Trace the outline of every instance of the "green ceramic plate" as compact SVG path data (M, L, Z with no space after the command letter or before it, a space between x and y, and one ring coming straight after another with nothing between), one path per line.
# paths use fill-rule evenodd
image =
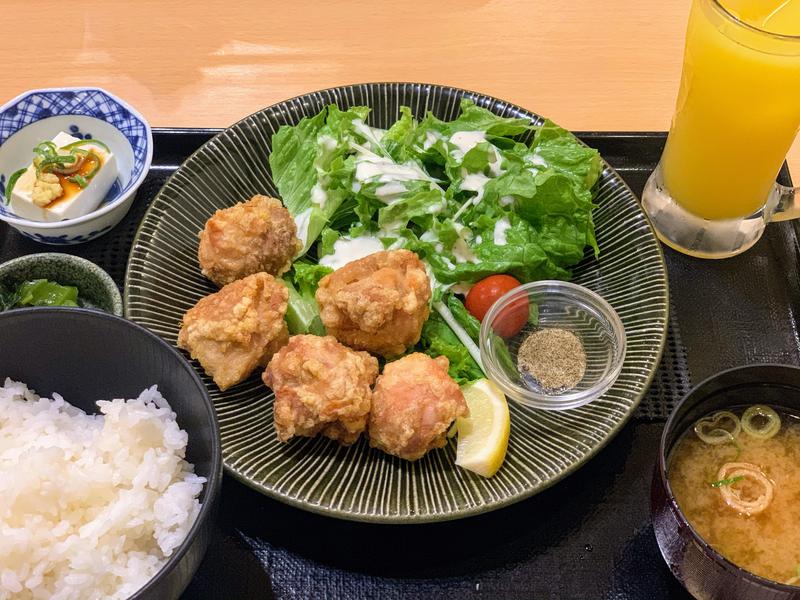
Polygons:
M579 468L613 437L632 414L652 380L664 344L668 312L667 276L661 249L633 193L607 164L600 180L595 215L601 259L587 257L575 270L574 281L599 292L617 310L626 328L628 347L622 374L608 392L588 406L565 412L541 412L510 403L512 426L507 461L496 476L486 480L454 466L454 443L411 464L369 448L364 440L346 449L323 438L294 440L288 444L279 443L273 430L272 395L256 375L223 394L195 364L208 387L220 419L224 464L229 474L267 495L304 509L346 519L401 523L437 521L460 518L496 509L536 494ZM201 275L197 262L198 234L213 211L260 193L278 196L267 166L271 137L282 124L294 124L333 102L342 107L365 105L372 107L371 126L388 127L398 118L400 105L409 105L418 118L429 110L442 119L456 118L460 99L466 96L499 115L525 117L540 123L540 116L506 102L463 90L424 84L386 83L353 85L311 93L263 109L222 132L190 157L162 188L146 214L134 242L125 280L125 315L175 344L183 312L216 288Z

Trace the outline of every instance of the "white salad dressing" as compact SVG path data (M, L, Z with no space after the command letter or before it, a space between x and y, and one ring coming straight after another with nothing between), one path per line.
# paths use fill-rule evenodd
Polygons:
M453 284L450 288L452 292L466 296L474 285L470 283L465 283L461 283Z
M294 218L296 226L296 232L297 238L301 241L302 245L300 252L302 252L306 248L308 236L308 231L312 207L309 207Z
M384 249L382 242L377 238L372 236L361 236L356 238L341 238L334 243L334 253L321 257L318 263L336 270L349 263L380 251Z
M439 241L438 235L432 230L428 230L421 235L419 239L424 242L433 243Z
M317 140L317 144L322 148L322 152L314 159L314 167L318 175L318 186L323 186L328 184L325 168L323 166L327 160L329 154L333 152L337 148L338 144L337 140L329 135L323 134L318 136ZM320 187L321 191L324 188Z
M388 203L395 199L406 192L406 188L401 182L394 182L386 183L379 187L375 191L375 196L381 200Z
M318 182L312 187L311 192L311 202L317 205L320 209L324 209L327 198L327 193Z
M476 256L469 247L463 238L459 238L455 243L452 249L453 256L455 257L457 263L478 263L479 261Z
M486 141L486 133L483 131L460 131L455 133L450 137L449 142L456 147L450 153L452 157L458 160L462 159L470 150L480 143Z
M466 201L458 210L452 220L458 220L461 216L470 206L479 204L483 197L485 190L485 186L491 178L479 173L470 173L465 175L460 185L461 190L475 191L477 195Z
M424 262L426 272L428 276L431 292L435 292L434 291L438 283L437 279L436 279L432 269L430 265L426 262Z
M503 246L507 245L507 240L506 233L508 229L510 229L511 225L507 217L503 217L496 222L495 225L493 234L494 244L497 246Z
M437 252L440 253L442 252L444 248L436 233L432 230L428 230L421 235L420 238L421 241L433 244Z
M360 119L354 119L352 122L354 129L364 137L368 141L376 145L380 145L382 139L386 132L386 130L371 127L367 125Z
M435 181L416 164L410 162L402 165L394 163L391 159L372 155L361 154L356 160L356 166L355 179L361 183L376 179L381 183L386 183L404 181Z
M332 151L336 148L338 144L335 138L325 134L323 134L318 137L317 142L322 148L328 152Z
M407 222L402 220L397 220L380 224L380 233L382 237L392 238L396 236L396 231L406 226Z
M542 167L546 167L547 163L544 158L539 155L535 153L534 152L531 156L531 163L534 165Z
M485 131L461 131L453 134L448 141L456 147L449 153L455 160L462 160L466 153L480 143L487 141ZM501 162L502 164L502 158L497 148L490 144L490 149L494 157L489 162L488 167L491 174L496 177L502 173Z
M463 190L475 191L477 194L473 200L473 204L478 204L482 198L485 190L484 189L490 178L480 173L470 173L464 177L460 187Z
M425 141L423 143L423 150L427 150L437 143L437 141L444 139L441 133L434 131L426 131Z
M464 263L469 262L474 263L478 263L479 261L474 253L469 246L466 238L471 235L471 230L457 223L454 225L459 237L454 244L452 250L453 255L457 263Z
M426 209L427 214L438 214L447 209L447 201L443 198L441 202L437 204L433 204Z
M504 196L500 197L499 201L500 205L506 207L514 204L515 201L515 197L511 195L506 195L508 196Z
M489 170L492 175L496 177L500 175L504 171L501 167L502 160L500 154L496 148L493 145L492 148L494 155L494 159L489 162Z

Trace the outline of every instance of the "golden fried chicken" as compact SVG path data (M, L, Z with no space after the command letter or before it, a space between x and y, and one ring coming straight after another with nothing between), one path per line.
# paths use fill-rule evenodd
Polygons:
M430 283L424 265L413 251L401 250L381 251L349 263L321 279L316 295L322 320L328 332L344 344L357 349L369 351L388 358L402 354L406 349L419 341L422 328L429 315Z
M220 290L199 300L196 305L185 313L178 339L178 346L190 352L192 358L197 359L222 391L244 380L258 367L266 366L273 354L288 342L288 332L284 317L287 307L288 289L268 273L257 273L227 285Z
M206 223L204 230L200 234L198 258L202 273L217 285L222 286L255 273L265 272L278 277L290 268L294 257L302 246L296 235L296 225L291 215L278 199L257 195L249 200L216 212Z
M273 357L263 375L263 382L275 392L274 421L277 436L284 442L295 436L312 437L319 433L346 445L352 444L365 429L371 404L371 387L378 373L378 361L366 352L354 351L342 345L331 336L296 335L290 338L289 343Z
M459 386L448 374L449 363L447 357L441 356L434 359L422 353L413 353L386 365L382 374L378 377L374 390L368 430L371 445L388 453L407 460L417 460L431 449L443 447L446 443L446 433L455 418L468 415L468 408Z

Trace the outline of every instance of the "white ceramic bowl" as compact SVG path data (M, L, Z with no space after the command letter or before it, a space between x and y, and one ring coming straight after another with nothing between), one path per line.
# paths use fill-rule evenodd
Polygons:
M11 174L30 163L33 156L32 150L40 141L52 139L60 130L84 139L93 138L101 140L107 144L116 157L119 171L118 179L101 204L96 210L82 217L49 223L27 220L14 215L9 206L0 201L0 220L4 221L27 237L46 244L61 245L83 243L99 237L113 228L127 213L134 199L136 191L148 173L152 158L153 144L151 128L142 115L121 99L100 88L56 88L28 91L0 107L0 196L5 197L5 187Z

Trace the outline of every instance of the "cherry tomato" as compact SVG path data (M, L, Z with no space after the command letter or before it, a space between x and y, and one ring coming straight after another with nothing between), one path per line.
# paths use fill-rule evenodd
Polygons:
M474 317L481 321L494 303L507 292L522 284L513 277L503 274L490 276L478 282L471 288L466 297L465 306ZM520 301L515 301L505 310L501 320L495 323L493 328L498 335L505 338L511 337L520 331L529 318L529 305L527 299L521 297Z

